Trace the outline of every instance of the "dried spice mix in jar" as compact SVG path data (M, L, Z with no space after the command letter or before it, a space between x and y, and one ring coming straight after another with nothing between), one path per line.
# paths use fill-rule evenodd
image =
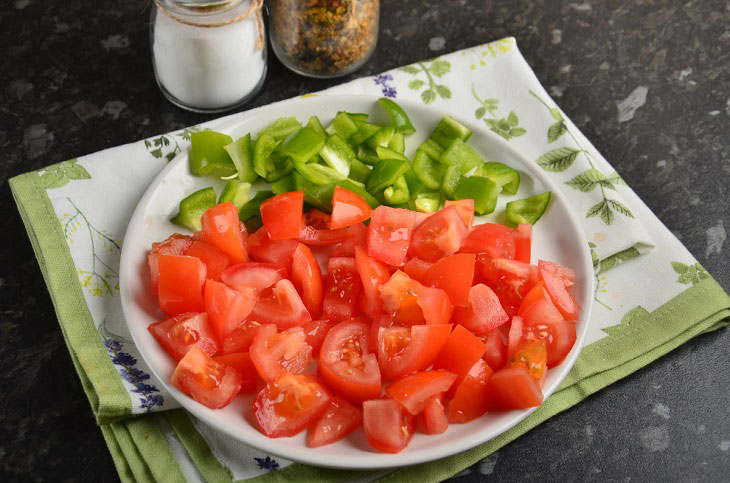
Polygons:
M322 78L342 76L353 72L368 60L376 46L379 26L379 0L269 0L267 4L270 18L270 35L273 49L279 59L290 69L303 75Z

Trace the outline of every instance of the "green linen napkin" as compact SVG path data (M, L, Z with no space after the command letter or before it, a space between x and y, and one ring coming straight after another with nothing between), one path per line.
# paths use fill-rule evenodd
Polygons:
M191 131L220 124L244 113L53 165L12 179L10 184L52 298L69 351L123 481L167 481L194 480L336 481L357 479L395 481L436 481L449 477L481 459L548 418L654 360L697 335L726 325L730 317L730 298L645 205L549 97L518 50L514 39L508 38L340 85L324 93L363 93L414 99L444 110L472 115L528 156L560 184L582 222L594 260L596 291L587 344L566 380L541 408L507 433L464 453L418 466L377 473L328 470L285 461L250 448L212 430L183 411L150 375L128 335L118 296L118 271L120 244L132 212L146 187L170 159L187 148Z

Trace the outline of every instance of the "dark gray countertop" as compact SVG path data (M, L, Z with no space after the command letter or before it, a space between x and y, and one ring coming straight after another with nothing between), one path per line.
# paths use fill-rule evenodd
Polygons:
M670 0L561 2L542 0L383 1L379 49L356 76L372 74L428 57L512 35L548 91L647 204L724 287L730 290L730 243L725 240L730 220L730 5L725 0L677 2ZM0 168L3 243L0 252L0 379L3 388L0 394L0 481L66 480L115 481L118 477L68 356L44 282L5 181L14 175L60 161L211 119L177 109L165 100L154 82L149 52L147 2L118 2L13 0L0 7L0 145L4 153ZM726 330L698 337L667 356L557 416L455 478L458 482L493 478L502 481L727 481L730 465L730 333ZM249 108L336 84L299 77L285 70L271 55L266 85ZM640 86L647 89L646 102L631 119L619 118L617 104Z

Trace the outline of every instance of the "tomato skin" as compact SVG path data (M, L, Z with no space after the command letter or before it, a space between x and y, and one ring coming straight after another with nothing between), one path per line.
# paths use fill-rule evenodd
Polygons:
M292 374L284 370L276 379L268 384L261 390L252 404L255 419L259 429L262 433L271 438L292 436L300 432L314 423L328 407L332 399L329 392L316 376L309 374Z
M367 202L359 195L336 185L332 200L332 215L330 223L330 229L335 229L357 224L370 218L371 209Z
M514 230L504 225L489 223L485 223L472 228L460 250L463 253L486 253L492 258L503 258L514 259L515 251Z
M340 397L335 397L317 421L309 430L307 442L309 447L319 447L325 445L334 443L343 439L363 425L363 416L362 411Z
M474 213L474 199L465 199L463 200L455 200L457 201L447 200L445 202L445 207L454 206L457 210L460 216L464 222L468 229L471 229L473 223Z
M394 322L406 325L435 324L447 324L451 318L452 308L451 303L446 292L440 289L426 286L412 279L402 271L398 270L391 276L389 281L382 285L379 290L384 309L393 316Z
M499 299L502 306L509 315L513 315L517 313L523 299L538 282L538 270L536 266L520 262L516 260L512 260L501 258L491 259L492 269L495 273L496 279L492 286Z
M232 202L226 202L214 206L210 208L203 214L201 218L203 241L218 248L229 256L233 263L242 263L248 261L248 252L246 240L247 234L245 227L238 219L238 211L235 207Z
M293 374L298 374L303 372L311 358L311 348L307 345L303 329L299 327L292 328L278 333L274 325L263 325L258 330L249 351L251 359L258 373L264 381L269 382L274 381L283 370Z
M541 405L543 400L543 395L540 387L537 381L531 376L526 368L522 367L508 367L498 371L490 378L488 386L496 407L503 410L516 409L525 409Z
M150 273L152 289L154 294L158 295L159 271L159 254L174 255L185 255L187 251L194 241L190 236L175 233L162 242L152 243L152 249L148 254L148 262Z
M312 353L313 357L319 357L320 350L323 342L327 334L331 328L337 325L338 321L323 319L321 320L315 320L305 323L303 327L307 344L312 348Z
M361 304L361 308L366 315L372 318L385 313L380 296L379 288L390 279L391 274L389 268L383 263L368 257L366 247L355 247L355 260L358 273L362 282L363 292L365 296L365 303Z
M541 339L545 342L547 349L547 367L551 368L560 364L567 356L575 343L577 337L575 325L573 322L562 319L547 319L542 323L536 323L528 322L527 324L525 337L529 339ZM526 313L526 317L530 316Z
M491 330L505 323L510 319L502 307L496 295L492 289L483 284L479 284L472 287L469 292L469 304L467 308L457 307L454 311L454 321L462 325L477 335L484 336Z
M320 266L309 248L299 242L293 254L291 276L291 280L300 295L305 306L310 315L313 319L317 319L321 317L322 313L323 293L323 280Z
M242 378L240 392L251 392L255 391L257 383L257 373L249 354L244 352L213 357L213 360L217 362L233 368L241 374Z
M274 324L280 329L285 329L302 325L312 320L310 315L291 281L287 279L282 279L276 283L273 287L265 290L260 296L249 316L249 320L255 321L264 324Z
M487 363L481 359L472 366L466 375L456 388L453 397L449 403L449 410L448 423L466 423L475 419L488 412L492 400L488 383L494 373Z
M323 316L328 319L341 321L350 319L358 315L359 309L360 294L362 290L362 283L357 272L354 259L342 257L343 258L330 258L330 266L324 282Z
M432 371L418 372L405 376L389 385L385 391L389 397L397 401L412 415L416 415L424 410L430 398L448 390L457 379L457 375L451 372L444 370L430 370Z
M397 453L403 450L409 443L413 435L413 417L400 406L398 402L391 399L376 399L363 402L363 422L366 436L368 443L372 448L385 453Z
M425 276L424 284L433 287L440 288L446 292L452 304L465 308L468 304L470 289L473 280L476 256L472 254L461 253L445 257L435 262L429 269Z
M367 226L362 223L358 223L347 228L347 235L340 245L335 248L331 254L332 257L355 257L354 247L358 246L367 247L367 234L368 230Z
M410 333L405 327L398 327L380 328L378 335L378 361L383 379L394 379L412 372L424 370L431 365L445 344L451 332L451 324L433 324L431 325L414 325L410 327ZM389 340L389 334L395 335L403 341L394 349Z
M308 225L305 225L300 231L297 240L310 246L329 246L344 242L347 238L348 234L348 228L340 228L335 230L325 229L318 229Z
M409 246L414 225L416 221L416 213L410 210L380 206L371 212L371 219L368 229L367 235L368 255L375 259L393 266L401 266L405 261Z
M511 321L510 328L508 333L507 354L507 359L508 361L513 358L518 347L523 338L524 332L524 324L523 319L519 316L514 316Z
M242 323L251 313L256 301L255 295L251 291L245 292L239 292L230 288L223 283L215 281L211 279L207 279L204 288L204 296L205 310L207 314L211 325L215 330L221 340L228 335Z
M408 253L413 256L429 262L436 262L442 258L456 253L461 247L467 237L468 229L455 206L450 206L433 214L413 229Z
M185 254L200 259L206 265L207 271L207 278L219 281L223 271L231 265L231 260L226 254L214 246L195 240Z
M451 333L446 342L433 363L435 369L445 369L463 378L477 361L481 359L486 350L486 345L475 335L461 325L457 325Z
M289 270L291 266L293 253L297 246L297 240L293 239L279 240L271 240L268 235L265 227L262 227L249 237L248 241L251 258L256 261L275 265Z
M426 275L429 269L432 267L433 263L427 262L415 257L407 261L404 266L403 270L408 276L417 281L423 284L427 284L426 281Z
M377 316L372 320L368 342L368 346L371 351L377 351L378 343L378 337L380 328L388 328L393 326L394 324L393 320L391 316L386 315L384 316Z
M346 321L338 324L331 329L326 336L321 349L317 369L320 376L331 390L354 403L358 403L370 399L379 397L381 392L381 376L377 360L374 354L369 352L368 339L370 328L367 323L354 321Z
M214 332L208 324L206 313L185 313L168 319L154 323L148 326L148 330L168 354L176 360L180 360L193 345L200 347L207 355L211 356L219 351L220 345Z
M531 263L531 250L532 228L531 224L522 223L518 225L516 232L514 232L515 250L515 254L514 259L527 264Z
M170 383L184 393L188 395L201 404L212 409L217 409L227 406L240 390L243 376L235 369L215 361L198 346L193 346L179 362L170 379Z
M429 434L434 435L443 433L447 430L449 422L446 414L446 410L441 395L435 395L428 399L423 411L418 417L421 424L419 424L424 434Z
M158 258L159 272L159 303L162 310L167 316L175 316L183 313L204 311L203 290L203 285L206 279L206 267L199 259L192 257L160 254Z
M221 281L233 289L242 292L252 291L256 297L265 289L274 285L280 280L288 277L286 269L273 264L254 262L241 263L228 268L221 273Z
M303 209L303 191L295 191L276 195L262 202L260 206L260 211L263 224L270 239L275 241L296 238L299 236Z
M261 325L259 322L246 320L233 329L230 333L221 340L222 348L221 352L225 355L244 352L248 351L258 330Z
M578 307L576 302L566 288L567 283L571 286L575 276L573 271L569 269L547 261L541 260L538 263L538 270L540 279L544 284L547 292L555 306L558 309L565 319L573 321L578 320Z
M483 339L486 346L486 351L483 357L492 370L495 371L504 367L507 361L507 339L499 328L490 331Z

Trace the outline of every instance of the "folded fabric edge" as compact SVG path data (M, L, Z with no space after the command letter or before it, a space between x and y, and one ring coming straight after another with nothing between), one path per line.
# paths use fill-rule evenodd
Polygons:
M70 252L54 210L45 190L40 187L37 172L30 172L13 178L8 182L25 227L51 298L64 339L97 421L101 424L131 415L131 400L107 352L95 326L81 289Z

